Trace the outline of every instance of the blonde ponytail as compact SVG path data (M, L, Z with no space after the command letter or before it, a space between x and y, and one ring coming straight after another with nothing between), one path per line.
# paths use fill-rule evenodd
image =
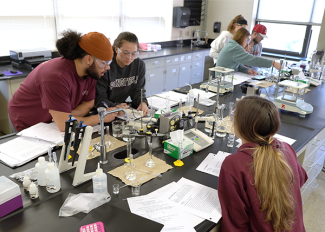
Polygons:
M255 180L255 188L260 201L260 208L263 213L264 211L266 216L265 221L271 223L275 232L282 231L291 231L294 217L294 207L295 203L292 194L292 186L294 177L293 172L281 151L275 149L270 145L264 145L256 148L255 152L253 154L253 165Z
M251 165L251 170L254 175L254 181L255 187L260 203L260 210L265 213L265 221L271 224L275 232L292 230L292 226L295 215L294 212L295 203L292 190L294 177L293 172L281 150L281 142L279 149L274 147L273 136L279 130L281 123L279 113L277 108L271 101L257 96L247 96L238 102L234 116L234 126L239 136L246 141L256 144L253 153L253 161Z

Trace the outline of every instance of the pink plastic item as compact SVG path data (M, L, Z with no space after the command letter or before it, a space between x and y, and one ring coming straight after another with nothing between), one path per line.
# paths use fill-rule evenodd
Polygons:
M139 43L140 49L145 50L147 50L147 43Z

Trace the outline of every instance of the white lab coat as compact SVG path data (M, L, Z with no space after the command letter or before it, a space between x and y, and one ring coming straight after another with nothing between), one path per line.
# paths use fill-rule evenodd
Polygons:
M218 56L223 47L227 44L230 39L232 39L233 35L228 31L222 31L220 35L212 42L210 46L211 46L210 52L209 56L213 58L214 59L214 63L216 63Z

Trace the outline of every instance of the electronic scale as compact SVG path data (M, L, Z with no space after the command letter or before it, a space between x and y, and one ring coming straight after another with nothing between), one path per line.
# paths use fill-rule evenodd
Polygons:
M190 140L194 143L193 148L194 151L197 152L202 150L208 147L214 143L214 141L213 139L202 132L193 128L192 129L185 131L184 134L185 137Z
M225 68L221 67L217 67L209 68L209 81L201 84L200 87L201 89L205 89L213 92L217 92L218 90L218 82L216 82L214 78L212 81L212 72L216 73L215 74L214 77L220 76L221 78L219 94L223 95L223 94L228 92L232 92L234 88L233 82L234 74L234 70L232 69Z
M308 86L309 85L301 82L297 82L289 80L283 80L285 81L278 82L278 85L284 87L282 96L278 96L279 87L277 85L276 93L276 97L274 100L274 104L280 109L282 109L288 111L300 113L299 114L300 117L305 117L306 114L309 114L313 112L313 106L310 104L305 102L303 98L304 94L305 94L305 90ZM291 91L289 93L289 87Z

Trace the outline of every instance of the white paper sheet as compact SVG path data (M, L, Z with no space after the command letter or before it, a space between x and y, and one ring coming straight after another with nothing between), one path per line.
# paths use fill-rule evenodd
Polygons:
M275 138L276 138L280 141L288 143L290 145L291 145L297 140L284 136L279 134L275 134L274 137ZM242 145L242 142L240 138L236 140L236 142L240 143L236 146L239 147Z
M167 98L165 97L169 96L169 99L173 101L178 102L179 102L181 98L183 103L184 102L187 100L187 95L185 94L180 93L172 91L167 91L169 92L165 92L158 94L155 95L158 96L162 98Z
M192 90L196 98L199 93L200 95L200 99L203 98L210 98L216 96L216 93L210 92L206 93L204 90L198 89L192 89Z
M178 209L168 201L166 199L162 199L158 198L155 194L151 194L142 196L129 198L127 199L131 212L138 215L156 222L160 223L164 225L162 232L166 231L189 232L195 232L194 228L191 226L190 222L182 211Z
M222 163L226 157L230 155L232 153L222 152L224 151L220 151L216 154L210 153L202 162L197 168L196 170L199 171L207 173L219 177L221 167Z
M55 144L56 145L63 145L64 133L60 131L55 123L56 122L48 123L42 123L42 122L23 130L17 134L22 136L39 139L47 141Z
M288 143L290 145L292 145L296 140L293 139L282 135L276 134L273 136L278 139L280 141Z
M238 85L252 78L254 76L251 76L248 74L240 72L235 72L234 75L233 85ZM230 77L226 77L225 80L227 81L231 81L231 78Z
M160 188L148 194L147 195L159 197L167 192L177 184L176 182L173 182ZM184 211L182 211L183 213L191 224L192 227L194 227L204 221L205 219Z
M54 147L54 144L41 140L25 137L19 137L14 139L0 145L0 160L8 165L12 167L21 165L47 152L49 146Z
M156 109L166 109L166 99L159 97L155 96L152 96L147 98L149 105ZM178 104L178 102L170 100L169 103L170 101L170 107L174 106Z
M178 208L184 211L188 212L216 223L220 220L221 216L221 209L219 200L218 195L218 191L209 187L203 185L184 178L181 178L174 187L165 194L160 197L163 199L167 199Z

